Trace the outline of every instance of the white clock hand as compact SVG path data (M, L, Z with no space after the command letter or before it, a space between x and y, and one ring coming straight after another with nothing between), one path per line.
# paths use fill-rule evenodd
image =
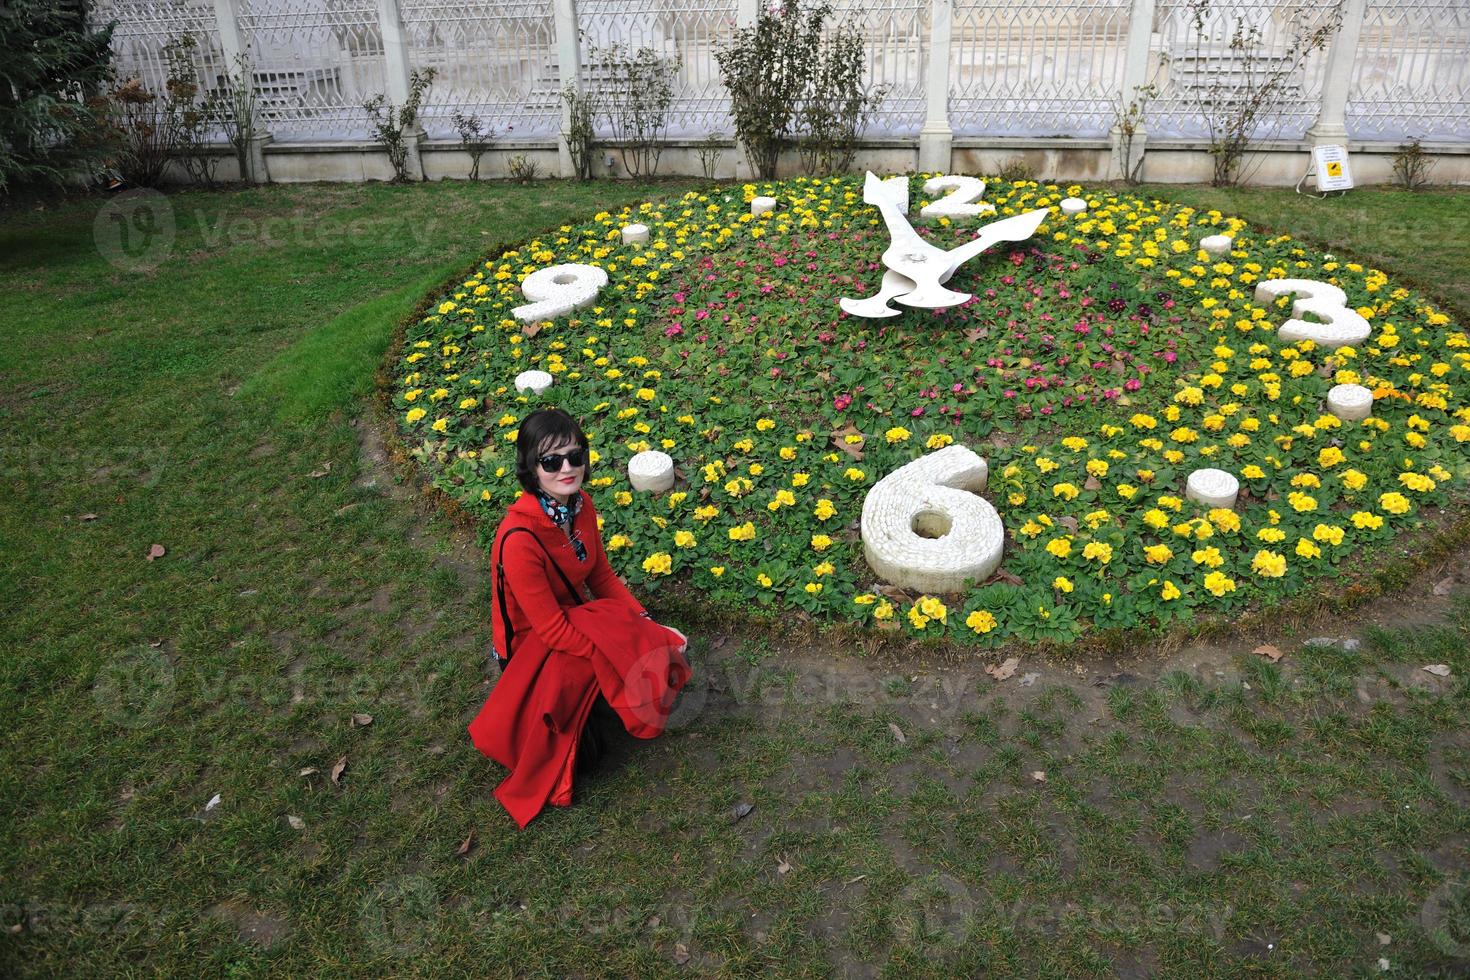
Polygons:
M851 315L869 318L880 318L900 315L901 311L889 305L889 300L912 291L916 284L910 279L897 272L885 270L880 291L875 295L859 300L844 298L840 300L840 307Z
M945 274L941 276L941 282L947 282L962 264L1000 242L1007 241L1023 241L1031 237L1049 213L1049 209L1041 208L982 226L973 240L948 251L946 255L949 263Z

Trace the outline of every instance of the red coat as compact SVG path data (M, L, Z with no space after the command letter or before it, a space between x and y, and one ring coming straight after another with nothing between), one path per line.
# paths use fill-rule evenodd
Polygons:
M494 793L522 828L548 803L564 806L570 803L577 742L599 691L632 735L650 739L663 732L674 697L691 675L679 636L649 618L608 566L596 528L596 513L586 495L575 523L587 549L587 562L577 562L566 536L544 513L529 493L513 505L498 532L494 557L499 557L499 539L511 526L531 526L576 587L589 580L600 598L576 606L566 591L536 542L524 533L511 536L506 546L507 604L515 634L511 661L468 731L477 748L512 771ZM498 651L505 652L498 602L493 610ZM547 541L547 527L561 542Z
M576 604L573 596L568 594L557 573L547 565L548 552L574 587L583 591L589 584L595 598L615 598L642 612L643 608L611 569L602 543L595 507L586 491L579 491L583 503L572 525L587 550L586 561L578 561L568 536L542 509L535 495L526 492L511 506L496 532L490 561L500 561L502 537L513 527L528 527L545 548L544 552L527 534L514 534L505 544L504 561L507 584L506 607L515 636L513 654L517 654L525 638L536 632L550 648L587 658L593 649L589 638L571 625L562 609ZM503 659L508 653L500 611L499 576L492 575L492 615L495 650Z

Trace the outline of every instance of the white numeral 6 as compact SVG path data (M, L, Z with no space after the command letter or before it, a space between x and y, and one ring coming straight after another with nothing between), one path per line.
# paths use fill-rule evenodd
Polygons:
M1005 531L995 507L977 494L986 488L988 472L987 462L965 446L953 445L920 458L883 477L866 495L861 513L861 534L868 563L881 578L898 586L927 593L951 593L961 591L966 580L978 582L987 579L1001 563Z

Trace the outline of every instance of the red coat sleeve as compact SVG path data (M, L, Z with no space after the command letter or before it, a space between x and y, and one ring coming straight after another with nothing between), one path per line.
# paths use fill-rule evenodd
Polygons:
M551 650L590 659L595 650L593 643L569 621L551 584L552 571L540 546L527 535L519 534L505 543L504 566L506 583L520 610L528 617L532 629Z
M599 599L607 598L614 599L631 606L641 613L645 611L644 607L634 596L612 569L606 555L600 532L597 528L597 517L595 508L590 508L590 519L591 527L596 537L596 556L587 580L595 597Z

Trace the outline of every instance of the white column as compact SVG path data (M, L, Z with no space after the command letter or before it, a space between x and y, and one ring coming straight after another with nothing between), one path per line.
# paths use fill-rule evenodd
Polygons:
M378 0L379 19L385 57L385 79L388 98L395 107L401 107L408 101L410 86L409 48L401 17L398 0ZM423 135L422 126L416 121L412 129L404 134L407 150L406 168L411 178L426 179L418 144Z
M236 72L242 71L241 55L248 55L248 46L239 25L239 0L213 0L222 52L225 60L224 71L232 80ZM272 137L267 133L256 129L248 147L246 165L249 169L249 179L257 183L264 183L269 181L263 147ZM245 87L253 86L252 71L247 60L239 85ZM248 179L246 174L240 174L242 180Z
M1346 144L1345 106L1352 80L1352 68L1359 43L1367 0L1345 0L1342 26L1328 46L1320 110L1316 121L1306 134L1308 141L1314 146L1326 144Z
M553 13L558 57L559 79L562 90L569 86L580 89L580 48L575 0L553 0ZM561 177L572 178L577 177L568 144L564 135L571 127L571 112L563 98L561 103L561 127L558 136L559 166Z
M926 118L919 136L919 170L926 172L948 172L951 166L953 134L948 117L951 55L952 13L953 0L930 0L930 14L929 61L926 74Z
M1151 49L1157 0L1131 0L1122 85L1118 106L1120 113L1126 113L1130 104L1139 97L1137 89L1147 84L1152 63ZM1123 135L1119 126L1115 125L1110 133L1113 145L1108 172L1111 179L1121 179L1131 172L1144 151L1147 133L1144 119L1140 118L1136 124L1129 159L1125 161L1121 159L1124 144Z

